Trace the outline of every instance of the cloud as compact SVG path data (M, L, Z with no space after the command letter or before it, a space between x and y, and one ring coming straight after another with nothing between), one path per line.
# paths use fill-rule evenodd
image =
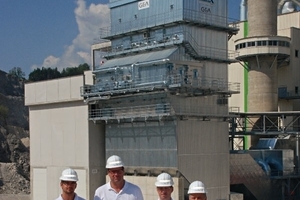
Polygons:
M55 57L52 55L50 55L44 59L44 62L40 65L44 67L58 68L58 70L68 67L75 67L80 64L87 63L91 66L91 60L90 49L92 44L96 43L99 38L99 27L108 27L110 23L109 15L109 10L108 5L100 4L91 4L87 7L85 0L76 0L77 7L74 11L79 33L69 46L65 47L64 53L59 57ZM37 65L34 65L30 68L34 69L37 68Z

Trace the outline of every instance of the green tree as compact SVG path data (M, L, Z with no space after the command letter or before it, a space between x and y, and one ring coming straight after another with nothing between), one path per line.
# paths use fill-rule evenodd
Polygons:
M84 74L84 71L91 69L90 68L88 64L86 63L82 64L81 64L77 67L69 67L65 69L63 69L61 73L62 77L65 77L79 75Z
M60 72L56 69L58 68L48 68L42 67L42 69L38 68L33 70L29 75L28 81L37 81L48 80L62 77L66 77L84 74L84 71L91 69L87 63L83 63L85 64L81 64L77 67L69 67L62 70L62 72Z
M20 67L15 67L13 68L10 70L9 70L8 74L14 76L18 77L20 79L25 79L25 71L24 73Z
M33 70L29 75L28 81L36 81L49 80L61 77L61 75L57 68L48 68L42 67L42 69L38 68Z

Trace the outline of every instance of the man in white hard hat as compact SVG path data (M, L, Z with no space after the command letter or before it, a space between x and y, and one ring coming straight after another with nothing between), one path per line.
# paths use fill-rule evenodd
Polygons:
M189 197L189 200L207 200L207 192L204 185L201 181L195 181L191 183L189 187L188 193Z
M78 196L75 192L75 190L77 186L78 176L76 171L70 168L66 168L68 169L63 170L62 174L60 178L60 185L62 189L62 194L55 200L85 200L85 199Z
M155 184L159 198L158 200L172 200L171 195L173 191L173 187L174 183L172 177L167 173L161 173L159 176L158 174Z
M126 181L124 178L125 171L124 170L124 166L123 162L119 156L115 155L113 155L107 159L106 167L108 175L111 181L102 186L96 189L94 197L94 200L113 200L118 199L123 200L121 199L132 200L144 200L141 190L138 186Z

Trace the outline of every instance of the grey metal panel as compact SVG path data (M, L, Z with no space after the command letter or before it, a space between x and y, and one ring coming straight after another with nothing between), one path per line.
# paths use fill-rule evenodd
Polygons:
M182 0L163 0L165 1L157 0L151 0L149 8L138 10L138 2L134 2L126 4L122 6L116 7L111 8L111 16L112 30L111 30L113 34L130 30L135 30L148 27L152 27L156 25L161 25L172 22L182 19ZM171 10L171 5L174 7Z
M177 49L178 48L171 48L165 50L147 53L130 56L119 58L114 59L106 61L101 67L97 68L96 71L100 69L109 68L111 67L122 66L130 65L141 62L154 61L158 60L165 59L169 58Z
M174 96L170 100L172 108L173 108L176 114L181 115L188 115L186 114L193 115L199 115L203 116L204 115L209 115L216 116L218 115L223 116L228 114L228 108L229 107L225 106L216 105L217 100L218 96L211 96L207 97L206 95L205 97L187 98L187 99Z
M193 46L200 56L201 55L205 55L211 57L216 57L224 59L228 58L227 57L228 52L227 49L227 34L228 33L219 31L206 29L202 28L189 26L185 26L184 31L185 29L185 39L189 41Z
M184 6L184 10L185 10L184 14L184 18L186 18L199 21L200 20L206 23L211 24L216 24L222 26L227 25L227 0L218 1L196 0L188 0L184 1L183 0ZM193 11L195 12L190 12Z
M177 139L176 132L175 123L171 121L167 122L150 122L142 123L120 124L115 124L109 125L106 130L106 156L108 157L114 154L121 156L125 162L125 166L138 167L177 167Z
M228 146L226 145L228 141L228 135L225 128L228 126L227 122L213 121L203 121L190 119L186 121L177 121L178 143L178 167L180 172L190 181L199 180L203 181L208 189L209 199L227 199L229 192L229 188L228 184L229 180L229 157ZM216 179L211 177L219 177Z

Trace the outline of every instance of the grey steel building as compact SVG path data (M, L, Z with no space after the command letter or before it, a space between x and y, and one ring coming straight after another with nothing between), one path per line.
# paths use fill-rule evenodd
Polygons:
M197 180L203 181L207 186L209 193L209 199L229 199L229 181L228 124L228 98L234 93L239 93L239 83L228 83L227 64L233 62L234 56L227 51L227 41L230 36L237 33L238 29L234 26L229 27L227 19L227 0L216 1L210 0L145 0L141 1L133 0L111 0L109 4L111 11L111 26L100 30L100 36L105 41L110 41L108 49L98 44L92 53L96 55L99 50L104 59L93 65L94 84L90 85L86 84L81 89L81 94L84 98L85 103L89 105L89 120L98 123L104 124L102 130L105 141L105 157L116 154L122 157L129 166L126 169L127 174L142 176L155 176L162 171L167 171L174 176L183 177L186 184L182 188L186 188L188 183Z

